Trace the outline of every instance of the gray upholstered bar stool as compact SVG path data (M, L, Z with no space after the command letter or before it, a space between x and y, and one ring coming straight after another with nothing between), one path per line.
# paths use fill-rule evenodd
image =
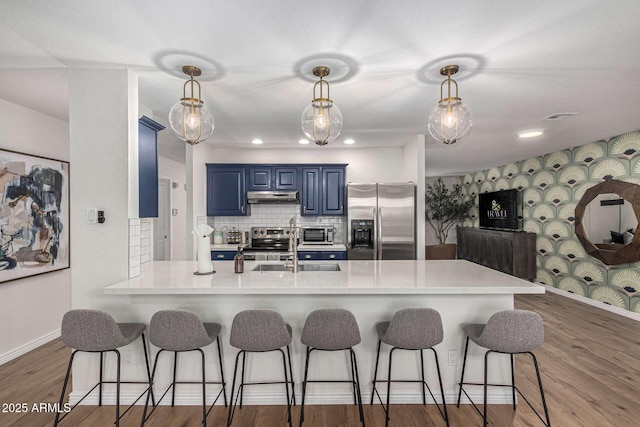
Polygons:
M116 384L115 424L119 427L119 421L146 392L154 400L151 385L151 379L146 342L144 334L147 325L140 323L117 323L108 313L98 310L82 309L68 311L63 317L61 328L61 337L63 342L74 350L71 354L60 398L58 409L62 408L64 398L74 359L78 352L100 353L100 367L99 382L70 409L74 408L99 386L99 406L102 406L102 398L103 384ZM120 381L121 358L120 353L117 349L126 346L134 341L141 336L145 359L147 381ZM147 388L129 407L124 413L120 415L120 384L147 384ZM116 353L116 381L104 381L103 374L104 354L110 352ZM70 411L61 417L57 410L54 423L55 427Z
M153 382L158 364L159 355L163 352L173 352L173 380L147 416L149 398L146 402L141 423L143 425L153 413L158 405L166 395L171 388L172 398L171 406L175 406L175 390L176 384L202 384L202 424L206 426L206 420L207 416L219 398L222 393L226 407L227 401L219 335L220 335L221 325L214 323L203 323L198 316L190 312L178 310L163 310L155 313L152 317L150 324L149 338L152 344L160 349L155 357L151 378ZM201 353L202 381L176 381L177 367L177 353L196 351ZM212 344L215 339L217 346L221 381L211 382L206 382L205 365L205 355L202 348ZM216 384L221 385L221 389L207 411L206 400L206 384Z
M289 345L292 339L292 329L277 312L269 310L247 310L237 313L233 320L230 335L230 344L240 350L236 355L230 402L227 423L229 427L232 423L235 410L235 405L239 397L241 410L244 387L248 385L271 384L285 384L288 422L291 426L291 402L289 392L289 385L291 385L291 393L293 397L293 405L295 405L295 398ZM246 353L262 353L278 351L282 354L284 377L284 381L255 382L245 383L245 372ZM239 358L242 354L242 365L241 380L235 400L234 395ZM286 347L287 355L282 351ZM287 356L288 358L288 368L289 372L287 372Z
M512 388L513 409L516 410L515 394L517 390L545 426L550 426L550 421L537 360L532 351L544 342L544 328L542 319L537 313L526 310L508 310L498 312L492 315L486 324L464 324L463 329L467 336L457 405L459 407L462 393L464 392L478 412L480 412L464 389L462 385L482 385L484 392L484 406L482 414L485 426L488 426L487 413L487 386L506 386ZM546 423L526 398L515 386L514 365L514 354L530 354L533 360L546 419ZM485 352L484 361L484 383L465 383L464 378L469 340L480 346L489 349ZM490 353L501 353L510 355L512 384L487 384L488 371L487 362Z
M356 356L353 347L361 342L361 338L357 322L353 314L349 311L342 309L320 309L310 313L306 319L301 338L301 342L307 346L306 353L304 377L302 385L302 398L300 418L300 426L304 421L304 406L307 383L348 382L352 384L353 388L354 404L358 405L360 420L363 426L365 425ZM349 351L351 367L352 380L308 380L308 370L311 352L315 350L326 351Z
M440 314L435 310L427 308L411 308L401 310L395 313L390 322L383 322L376 324L378 336L378 342L372 393L370 404L373 404L374 394L378 396L386 415L386 427L389 423L390 401L390 387L392 382L416 382L421 384L423 402L426 406L426 396L425 387L429 392L448 427L449 422L437 353L433 347L443 341L443 328ZM392 354L396 350L420 351L421 380L391 380L392 364ZM439 405L425 380L423 349L433 350L442 400L442 409ZM389 355L388 380L377 380L377 374L381 343L392 346ZM387 401L385 407L376 389L376 382L387 382Z

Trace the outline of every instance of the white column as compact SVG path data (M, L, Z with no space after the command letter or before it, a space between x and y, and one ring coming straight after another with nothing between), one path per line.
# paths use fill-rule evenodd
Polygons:
M72 308L94 308L112 312L121 304L121 300L103 295L103 287L128 278L128 246L131 184L135 187L135 197L137 201L137 167L132 176L129 160L131 149L130 144L137 146L137 77L127 70L70 69L69 74L69 116L71 203L71 270ZM74 389L83 390L94 377L98 367L90 357L83 357L74 362ZM101 224L86 224L86 210L89 206L105 212L106 223ZM115 314L118 321L127 321L122 315Z

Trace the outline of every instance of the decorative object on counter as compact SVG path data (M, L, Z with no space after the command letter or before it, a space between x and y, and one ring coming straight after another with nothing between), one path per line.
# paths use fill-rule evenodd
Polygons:
M433 109L428 119L428 129L433 138L448 145L453 144L464 137L471 130L473 123L471 113L467 107L462 103L462 99L458 95L458 86L456 81L450 78L459 71L459 65L448 65L440 69L440 74L448 77L441 83L440 92L440 99L437 106ZM452 83L454 86L454 93L452 96ZM446 98L444 91L445 83L446 85Z
M70 264L69 249L69 162L5 150L0 150L0 185L4 194L0 203L0 282L7 281L69 268Z
M211 274L215 273L211 259L211 255L210 240L209 235L215 230L207 224L200 224L193 228L192 233L197 239L197 247L198 271L193 274L200 275Z
M227 243L230 244L240 244L241 242L242 231L236 229L236 227L233 227L232 230L228 231L227 234Z
M213 231L213 244L222 244L223 242L223 231Z
M201 71L198 67L192 66L183 66L182 71L191 77L183 86L183 96L172 108L169 114L169 119L171 127L175 134L182 140L192 145L194 145L210 137L214 129L214 119L212 114L204 104L201 98L201 88L199 82L193 78L201 75ZM189 96L187 96L187 87L189 84ZM194 85L197 86L197 97L196 95Z
M237 273L243 273L244 271L244 257L242 253L242 249L239 245L238 250L238 251L234 258L234 272Z
M435 183L431 184L427 183L425 189L425 218L427 222L433 229L439 242L439 245L426 246L426 259L455 259L456 253L456 243L448 244L446 242L449 231L456 225L469 216L468 212L475 203L475 199L464 200L462 194L462 188L459 184L454 185L451 191L439 177Z
M318 66L313 69L313 74L321 79L315 83L313 90L313 99L310 105L307 105L302 114L301 123L302 130L304 134L318 145L325 145L334 140L340 135L343 124L343 119L340 111L330 98L330 94L329 83L322 79L330 74L330 68L325 66ZM319 94L316 93L316 89L319 89Z

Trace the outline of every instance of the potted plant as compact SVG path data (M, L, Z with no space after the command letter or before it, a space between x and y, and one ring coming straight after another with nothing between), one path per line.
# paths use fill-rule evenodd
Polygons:
M456 243L448 244L446 242L450 230L456 225L469 216L469 210L476 204L474 199L464 200L462 193L462 188L459 184L455 184L450 190L439 177L434 184L427 183L425 194L425 217L427 222L433 229L440 244L432 246L426 246L426 259L455 259L456 251Z

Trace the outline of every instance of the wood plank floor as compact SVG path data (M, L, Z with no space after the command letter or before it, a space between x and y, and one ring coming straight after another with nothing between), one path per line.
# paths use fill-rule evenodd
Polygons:
M550 293L539 296L521 296L516 298L516 308L536 310L545 320L545 343L536 352L541 368L552 425L564 427L579 426L603 426L628 427L640 425L640 326L638 322ZM22 403L57 402L70 352L58 339L0 367L0 404ZM306 406L304 426L359 426L357 408L351 404L330 406ZM392 405L391 426L445 426L444 422L433 405ZM246 406L235 413L234 426L285 426L285 406ZM537 426L542 424L523 401L514 412L509 405L491 405L489 413L491 424L497 426ZM147 426L177 426L200 425L200 407L159 407ZM62 426L113 426L113 407L81 406L62 422ZM52 413L0 413L0 427L52 425L54 417ZM527 357L519 356L516 384L540 408L534 369ZM452 403L448 408L452 426L470 427L482 425L481 419L469 404L458 409ZM384 426L384 417L381 407L364 405L367 426ZM208 419L208 426L225 426L226 414L224 407L215 407ZM137 407L122 420L121 426L136 426L140 424L141 408ZM299 406L292 410L296 425L299 414Z

